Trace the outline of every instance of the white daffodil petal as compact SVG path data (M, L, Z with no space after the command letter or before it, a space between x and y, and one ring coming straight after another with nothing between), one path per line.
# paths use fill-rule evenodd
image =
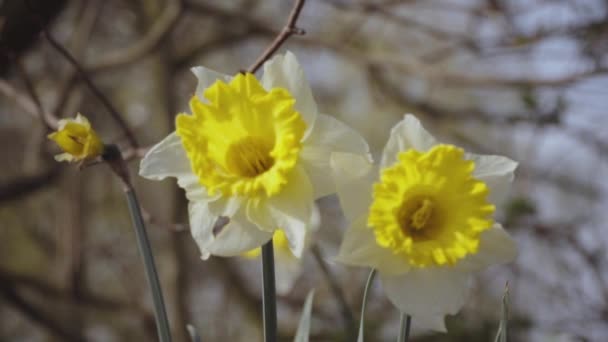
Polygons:
M514 172L517 167L518 163L506 157L494 155L480 155L469 153L466 158L475 161L475 169L473 173L473 176L487 184L490 190L489 195L489 201L497 206L500 206L508 194L510 189L511 184L514 178Z
M201 66L191 68L191 70L197 78L198 82L196 90L196 94L204 103L206 100L203 95L205 89L209 87L219 79L227 83L232 79L232 77Z
M496 223L491 229L485 231L481 234L479 248L477 253L469 255L463 260L455 265L456 268L465 272L472 272L480 270L496 264L502 264L514 260L517 255L517 249L515 241L511 237L503 228L500 224Z
M350 228L345 232L336 261L353 266L361 266L374 268L383 273L394 275L406 273L411 268L406 260L395 255L389 250L379 246L376 242L373 230L366 226L366 217L362 217L354 222Z
M354 130L333 117L319 113L314 127L307 139L300 155L302 165L306 171L312 183L314 190L314 198L319 198L331 194L335 192L334 182L328 177L327 172L330 166L329 161L332 152L347 152L364 156L369 156L369 147L364 139Z
M190 164L190 162L182 145L180 137L174 132L152 147L145 155L140 164L139 175L145 178L153 180L161 180L170 177L178 177L182 176L193 175Z
M220 233L215 238L213 242L205 247L205 250L212 255L223 256L227 257L240 255L245 252L261 246L267 242L272 238L272 233L259 230L255 225L249 222L243 217L238 215L231 219L227 225L221 229Z
M309 180L302 168L296 167L291 174L284 188L279 194L264 201L256 203L250 201L247 206L247 215L249 219L257 224L260 229L271 232L277 229L282 229L285 233L287 239L291 250L296 257L300 258L303 252L309 230L312 229L310 220L313 216L313 200L312 187Z
M239 197L220 197L214 201L209 203L209 210L212 215L219 216L232 217L237 214L243 202L243 199Z
M428 330L445 333L447 330L445 323L445 315L431 315L427 316L423 315L418 315L415 319L415 323L416 327L422 330Z
M330 163L332 175L344 214L351 222L363 215L367 215L372 199L372 185L378 176L377 168L364 156L347 153L332 153Z
M140 166L139 173L142 177L153 180L162 180L168 177L173 177L177 178L178 185L186 191L187 198L192 201L208 201L214 198L209 197L205 188L200 185L198 178L191 170L190 162L182 145L181 140L177 134L173 132L164 139L149 150L141 161Z
M461 272L451 268L433 268L416 269L412 268L407 274L392 276L379 272L383 287L387 296L393 304L403 312L413 316L414 320L418 314L426 317L434 315L456 314L464 304L468 292L469 282L469 273Z
M410 114L406 114L403 120L392 128L389 139L384 149L381 162L381 168L384 168L395 163L399 152L414 149L424 153L437 143L436 139L427 131L424 128L418 119L414 116Z
M313 216L313 198L312 187L308 178L304 172L298 167L293 172L293 178L278 196L271 198L268 202L278 227L284 231L292 252L297 258L301 258L306 243L308 234L311 229L310 221Z
M234 222L240 208L241 202L239 198L215 198L207 201L193 201L189 202L189 213L191 234L197 243L204 259L208 258L210 253L212 253L212 246L216 245L222 241L217 239L216 235L218 230L221 236L228 227L235 224ZM242 252L249 250L247 249Z
M213 243L214 239L213 229L218 218L210 213L207 202L201 201L194 202L189 202L188 209L189 213L190 231L201 252L203 260L209 258L209 252L206 247Z
M287 250L278 250L275 246L275 265L276 287L277 293L280 295L285 295L289 293L302 272L302 265L301 260L296 258Z
M289 91L296 101L294 107L297 112L299 112L302 118L307 123L307 131L304 136L305 139L314 126L318 111L317 106L314 100L310 87L302 69L297 60L294 54L288 51L285 55L277 55L264 64L264 72L261 80L264 87L268 91L274 88L283 88Z

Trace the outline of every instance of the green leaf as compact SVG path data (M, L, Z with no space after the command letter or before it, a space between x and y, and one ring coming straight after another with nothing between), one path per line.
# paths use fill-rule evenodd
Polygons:
M508 282L505 286L502 302L501 318L496 336L493 342L507 342L508 314L509 316L508 297L509 291L508 286Z
M293 342L309 342L310 323L311 319L312 306L314 295L314 289L308 293L302 312L302 315L300 319L299 325Z

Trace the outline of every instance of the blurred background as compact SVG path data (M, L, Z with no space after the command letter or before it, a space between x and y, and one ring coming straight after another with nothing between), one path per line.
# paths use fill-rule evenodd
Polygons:
M308 0L296 25L307 33L291 37L281 48L293 51L302 64L321 110L345 121L365 135L376 157L386 141L391 127L407 112L414 113L435 136L478 153L505 155L520 162L510 198L497 215L519 244L519 257L512 264L492 268L475 278L469 300L460 314L447 319L449 334L420 333L413 320L414 341L492 341L498 324L502 292L508 280L510 291L510 341L608 341L608 266L606 258L608 119L608 4L602 0ZM231 75L249 67L284 26L294 2L285 0L107 0L0 0L0 241L0 341L154 341L156 336L151 303L121 186L104 164L82 169L53 161L57 148L45 138L49 130L40 118L72 117L79 111L88 117L105 142L117 143L130 155L132 174L136 175L140 153L172 131L176 113L186 110L197 81L189 69L200 64ZM260 260L212 258L203 262L188 231L185 197L173 180L154 182L136 178L136 187L144 209L176 341L188 341L185 325L190 322L206 341L261 341ZM311 341L347 341L349 320L329 283L338 286L358 321L361 297L368 271L331 263L345 225L335 196L318 200L322 223L316 237L317 247L303 258L303 270L289 293L279 298L279 329L283 341L292 340L306 293L316 287ZM399 315L375 284L365 322L369 341L393 341L397 334ZM120 126L67 60L40 33L43 27L77 60L135 134L140 149L133 149Z

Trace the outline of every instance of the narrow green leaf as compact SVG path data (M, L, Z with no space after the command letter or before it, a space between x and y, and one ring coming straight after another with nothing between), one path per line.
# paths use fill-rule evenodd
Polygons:
M367 302L367 298L369 294L370 289L376 274L376 270L372 269L370 273L366 284L362 301L361 314L359 329L359 334L357 342L364 342L364 333L365 317L365 313Z
M314 289L308 293L302 312L299 324L294 341L295 342L308 342L309 340L310 325L312 309L312 305L314 296Z
M505 288L502 300L501 313L501 318L497 332L494 342L507 342L507 338L508 318L509 315L508 298L509 293L508 282L505 286Z

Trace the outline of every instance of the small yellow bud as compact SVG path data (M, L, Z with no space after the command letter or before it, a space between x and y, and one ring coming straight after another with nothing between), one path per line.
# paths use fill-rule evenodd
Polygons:
M75 119L64 119L59 121L59 130L48 135L48 138L54 141L65 153L54 156L57 161L62 161L75 162L94 158L102 154L104 146L97 134L92 128L87 118L78 113Z

